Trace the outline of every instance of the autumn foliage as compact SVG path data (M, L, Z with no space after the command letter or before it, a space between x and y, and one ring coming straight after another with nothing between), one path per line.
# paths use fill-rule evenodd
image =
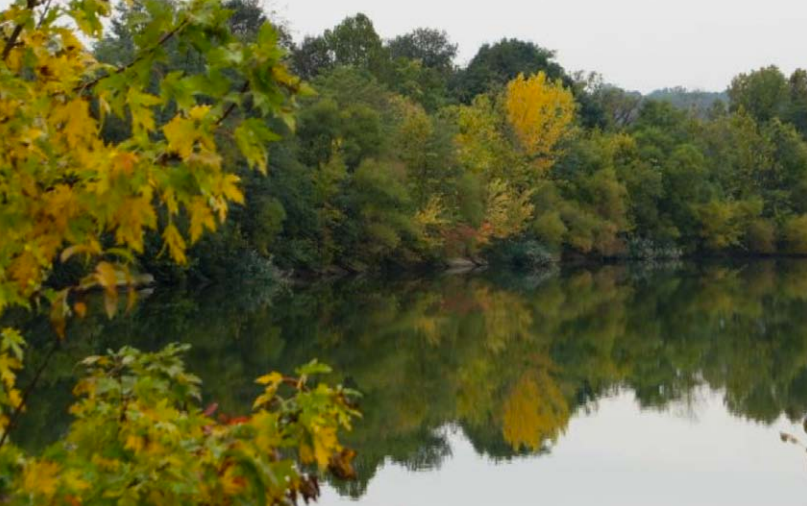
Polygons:
M545 170L551 166L552 157L557 156L555 147L568 133L575 114L576 105L573 95L560 81L554 82L549 80L544 72L540 72L528 79L522 74L508 84L505 101L508 119L525 151L534 159L539 170Z
M100 63L86 47L101 38L110 3L82 0L59 3L19 0L0 13L1 50L0 85L0 315L11 306L34 307L49 303L54 330L65 339L67 318L88 311L82 294L95 289L102 289L110 318L117 310L119 292L126 291L131 304L138 278L133 259L144 250L146 234L162 237L164 253L177 263L186 263L188 247L226 220L230 205L244 202L238 176L228 171L220 148L224 142L249 166L266 173L268 143L279 138L266 123L271 117L287 121L302 83L286 69L276 30L266 23L250 43L233 36L227 21L230 14L218 0L130 3L127 7L139 12L133 25L135 57L121 66ZM198 379L185 371L179 356L186 348L174 345L158 353L142 353L130 348L85 360L86 374L75 389L74 422L67 437L38 457L25 454L11 444L9 434L26 400L16 386L16 375L23 365L25 343L18 330L3 329L0 342L0 492L3 502L18 504L282 504L318 496L317 471L330 468L342 476L351 475L351 453L339 444L337 436L357 413L350 405L351 392L311 382L311 376L329 371L316 363L300 369L295 379L273 374L258 379L264 389L251 416L222 422L200 408ZM89 273L78 284L56 290L46 283L55 263L81 259ZM205 62L206 73L192 75L164 69L168 44ZM124 126L127 136L115 143L102 135L108 121Z

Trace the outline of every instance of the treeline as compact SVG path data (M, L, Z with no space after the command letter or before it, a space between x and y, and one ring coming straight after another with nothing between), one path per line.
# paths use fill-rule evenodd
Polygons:
M788 77L772 66L735 77L728 91L728 104L715 94L688 94L675 89L660 93L657 101L605 84L601 77L570 73L556 61L554 53L531 42L509 39L482 46L466 67L456 66L457 47L444 31L422 28L386 41L366 16L358 13L318 36L310 36L297 43L284 36L291 68L310 84L310 93L273 128L284 135L271 149L268 177L250 173L234 154L228 161L243 176L248 202L232 215L225 232L204 239L194 250L195 271L208 277L235 270L250 276L273 272L271 266L303 272L354 271L444 264L458 258L478 263L496 261L532 266L565 257L636 258L726 254L806 254L807 246L807 71L798 70ZM133 12L124 10L97 54L102 61L126 62ZM236 32L249 39L265 15L251 0L234 0ZM168 275L152 250L143 259L152 271ZM172 65L187 72L205 72L186 57Z

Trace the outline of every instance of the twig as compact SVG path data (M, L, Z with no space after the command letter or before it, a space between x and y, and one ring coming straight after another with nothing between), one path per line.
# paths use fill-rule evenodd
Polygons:
M1 55L0 56L0 60L4 61L9 55L11 51L15 45L17 40L22 32L24 24L20 23L15 26L15 27L11 35L8 40L7 40ZM37 5L36 0L28 0L26 6L27 9L32 11Z
M152 53L170 40L189 24L189 20L185 19L172 29L164 34L157 42L154 46L142 52L126 65L119 67L113 72L98 76L90 81L75 87L73 92L82 92L95 86L102 80L114 75L122 73L131 68L144 59L147 55Z
M233 111L237 105L235 101L233 101L224 112L220 118L216 121L215 126L220 126L224 121ZM246 93L249 88L249 81L246 81L241 88L239 92L241 94Z
M32 380L26 387L22 394L20 402L10 417L9 422L0 440L0 449L4 445L12 429L15 427L17 420L26 404L29 396L30 396L53 355L58 348L58 344L54 342L42 363L37 370Z
M51 0L46 0L46 3L38 21L36 27L37 29L41 28L47 14L48 14L51 4Z

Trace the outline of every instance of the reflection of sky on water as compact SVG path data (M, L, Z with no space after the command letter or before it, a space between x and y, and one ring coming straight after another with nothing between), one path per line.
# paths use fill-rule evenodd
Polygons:
M448 430L453 455L437 470L411 472L396 464L385 465L370 482L367 492L359 501L339 497L331 488L326 489L319 505L356 504L364 506L526 505L667 506L737 506L750 505L793 506L807 504L807 455L799 448L779 441L779 432L784 431L802 437L802 428L782 418L769 426L738 418L730 414L723 405L723 393L701 389L692 396L695 400L687 405L673 405L667 411L639 410L630 391L599 400L597 408L587 415L581 410L572 418L566 431L550 454L495 463L478 455L460 431Z

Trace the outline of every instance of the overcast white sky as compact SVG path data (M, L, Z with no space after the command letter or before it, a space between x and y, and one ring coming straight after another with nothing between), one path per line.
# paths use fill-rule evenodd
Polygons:
M461 63L467 62L483 42L495 41L505 36L530 40L557 52L559 62L569 70L592 70L602 73L607 81L626 88L647 92L657 88L676 85L709 90L723 90L737 73L774 63L788 73L797 67L807 67L807 0L488 0L484 1L464 0L273 0L272 5L290 24L297 39L307 34L318 34L350 15L361 12L369 15L381 37L389 38L420 26L444 29L459 46Z

